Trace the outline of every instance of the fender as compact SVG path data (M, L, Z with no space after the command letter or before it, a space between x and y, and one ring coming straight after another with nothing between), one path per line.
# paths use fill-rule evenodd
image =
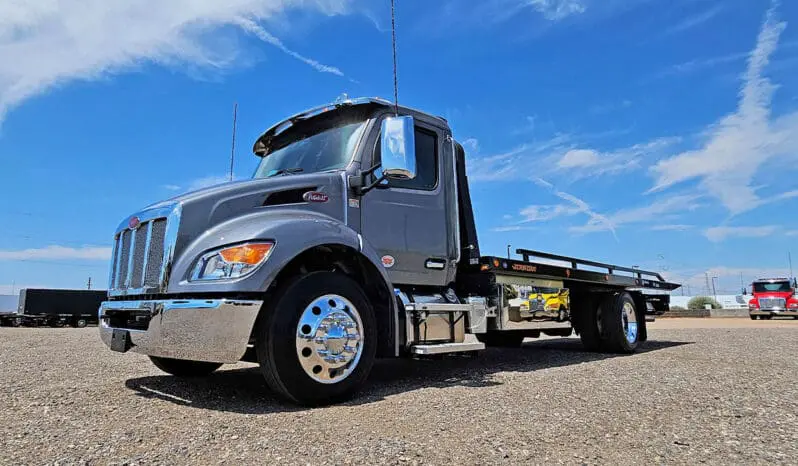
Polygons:
M323 245L343 245L361 253L377 270L387 290L393 290L393 286L375 249L354 230L337 219L317 212L283 207L279 209L259 209L254 212L227 220L210 228L187 245L185 249L176 255L171 271L167 292L171 294L224 293L245 293L266 291L282 269L296 257L307 250ZM211 281L188 281L191 273L201 257L208 252L227 245L246 242L256 240L272 240L275 245L267 261L251 274L239 279ZM399 352L396 333L399 324L395 300L390 300L389 307L393 318L391 337L395 342L395 351Z

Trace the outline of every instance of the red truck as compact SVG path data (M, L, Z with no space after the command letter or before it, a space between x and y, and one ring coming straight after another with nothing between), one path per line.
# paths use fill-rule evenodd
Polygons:
M795 279L781 278L762 278L754 281L751 286L752 294L753 295L748 304L750 318L753 320L760 319L770 319L774 316L790 316L798 320L798 296L796 296L796 283Z

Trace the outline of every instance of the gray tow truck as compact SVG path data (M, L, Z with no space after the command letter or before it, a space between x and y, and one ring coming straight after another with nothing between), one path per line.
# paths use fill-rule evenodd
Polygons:
M252 148L261 161L252 178L188 193L151 206L125 218L115 232L108 298L99 309L101 339L112 351L145 353L163 371L178 376L198 376L211 373L225 363L257 362L271 390L299 405L329 404L351 397L366 379L376 358L429 357L450 353L473 354L489 346L519 346L526 337L578 335L590 351L632 353L647 340L646 321L669 310L669 291L679 288L656 273L523 249L517 249L515 259L480 255L461 143L454 140L446 120L381 99L346 99L294 115L265 131ZM518 297L533 294L537 288L568 290L568 308L554 313L522 312Z

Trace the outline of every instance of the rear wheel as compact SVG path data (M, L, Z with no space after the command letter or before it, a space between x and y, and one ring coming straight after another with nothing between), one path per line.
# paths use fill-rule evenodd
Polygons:
M75 327L79 328L83 328L86 327L87 323L88 322L84 319L78 319L75 323Z
M757 320L757 316L753 315L750 315L750 319L753 320Z
M638 313L632 296L626 292L608 294L599 305L600 318L598 322L599 332L602 338L604 349L611 352L626 353L632 353L637 348L639 341L639 328Z
M377 331L373 308L359 284L346 275L327 271L307 274L297 279L265 307L256 333L257 358L266 382L275 393L292 402L307 406L321 405L342 401L354 395L366 379L375 360Z
M186 360L149 356L154 365L164 372L180 377L199 377L208 375L218 369L223 364L208 362Z

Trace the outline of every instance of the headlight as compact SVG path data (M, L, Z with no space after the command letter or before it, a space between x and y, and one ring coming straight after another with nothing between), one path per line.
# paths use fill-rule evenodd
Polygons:
M219 249L206 254L199 260L192 273L191 280L216 280L241 278L251 273L267 260L274 246L274 242L257 242L238 245Z

